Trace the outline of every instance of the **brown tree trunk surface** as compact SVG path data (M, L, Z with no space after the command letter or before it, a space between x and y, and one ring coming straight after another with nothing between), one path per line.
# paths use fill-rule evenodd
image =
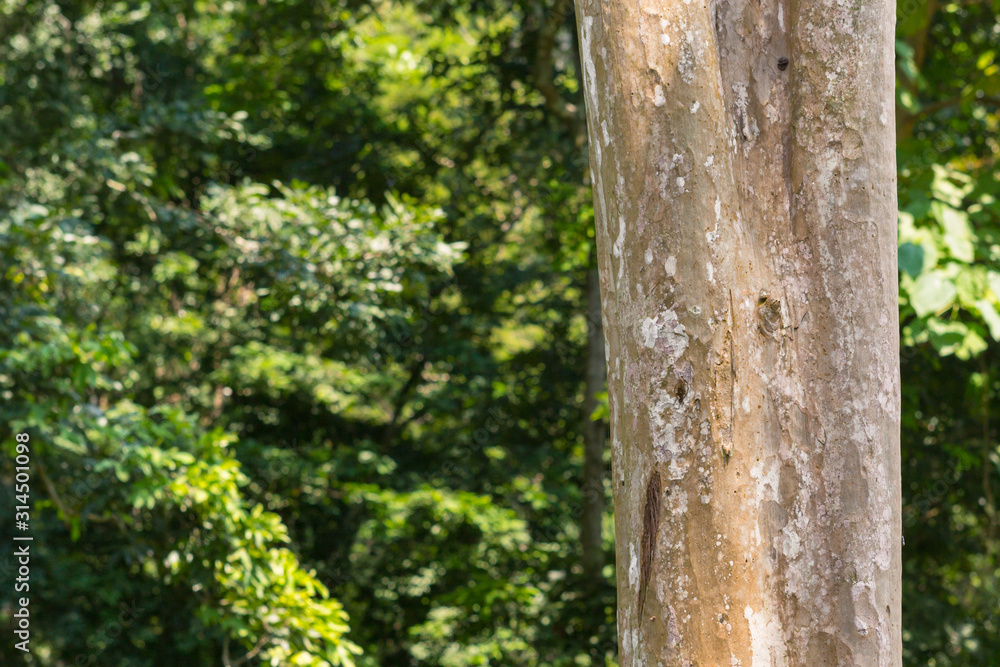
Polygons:
M901 548L898 339L893 71L894 3L888 0L638 0L576 0L590 146L608 371L617 549L619 652L621 667L899 666L901 662L900 596Z

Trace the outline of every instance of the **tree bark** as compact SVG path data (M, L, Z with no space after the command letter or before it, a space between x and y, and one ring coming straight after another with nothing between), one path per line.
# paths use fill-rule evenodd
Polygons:
M620 664L624 667L901 665L900 599L901 539L893 44L893 1L821 2L817 0L577 0L607 353L616 533Z
M587 361L583 421L584 456L582 492L581 537L582 563L584 578L588 585L596 588L603 578L604 557L602 528L605 505L605 472L604 453L606 438L606 430L602 421L594 421L591 416L597 407L597 394L604 391L606 379L606 367L598 270L595 268L589 271L586 288L588 339Z

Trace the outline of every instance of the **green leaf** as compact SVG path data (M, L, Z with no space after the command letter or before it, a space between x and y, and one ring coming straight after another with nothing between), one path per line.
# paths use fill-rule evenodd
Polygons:
M608 419L610 415L609 408L609 400L607 391L595 393L597 405L590 416L591 421L598 421Z
M920 276L909 291L910 304L918 316L922 317L942 311L952 304L957 294L957 289L954 283L940 271L934 271Z
M987 349L987 342L971 327L962 322L943 322L935 320L929 320L928 325L929 340L942 357L953 354L960 359L965 360L976 356Z
M925 254L924 250L921 246L908 242L900 245L898 252L898 262L899 270L904 272L915 278L919 276L923 269Z
M964 262L970 263L974 261L975 257L974 243L975 237L970 227L968 215L963 211L957 210L941 202L935 201L932 205L932 214L941 224L944 230L944 243L954 258Z
M994 306L990 301L984 299L979 301L975 304L988 328L991 336L996 341L1000 341L1000 315Z
M986 272L979 266L962 267L954 278L957 291L957 300L961 307L969 310L977 307L977 301L981 300L987 289ZM958 267L953 263L952 267Z
M995 298L1000 300L1000 273L989 271L987 277L987 282L990 290L992 291Z
M934 164L932 170L934 175L931 185L931 191L935 198L955 208L961 207L963 199L972 189L969 176L958 171L939 165ZM956 185L955 181L964 183L960 186Z

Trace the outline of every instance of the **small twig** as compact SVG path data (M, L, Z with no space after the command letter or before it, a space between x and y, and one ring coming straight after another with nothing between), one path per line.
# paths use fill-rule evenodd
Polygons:
M39 461L38 465L39 475L46 490L55 505L64 519L68 519L71 514L62 501L60 496L51 480L47 474L44 465Z
M270 641L270 636L266 633L249 652L237 661L231 662L229 655L229 637L227 636L224 638L222 659L224 667L238 667L252 659L257 655L266 643Z
M48 475L43 464L39 460L38 469L40 478L48 494L62 516L63 520L68 522L71 517L78 517L79 513L70 511L62 500L60 495ZM126 527L119 517L114 515L110 516L104 516L88 513L85 517L87 521L98 523L115 523L121 530L125 531Z

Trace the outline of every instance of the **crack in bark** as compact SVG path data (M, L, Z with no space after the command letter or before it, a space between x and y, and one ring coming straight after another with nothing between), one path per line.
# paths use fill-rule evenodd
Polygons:
M639 594L640 603L639 614L640 620L643 613L656 545L656 537L660 521L660 500L662 480L659 470L655 470L652 475L647 485L645 503L643 511L643 526L641 542L641 565L640 570L641 580Z

